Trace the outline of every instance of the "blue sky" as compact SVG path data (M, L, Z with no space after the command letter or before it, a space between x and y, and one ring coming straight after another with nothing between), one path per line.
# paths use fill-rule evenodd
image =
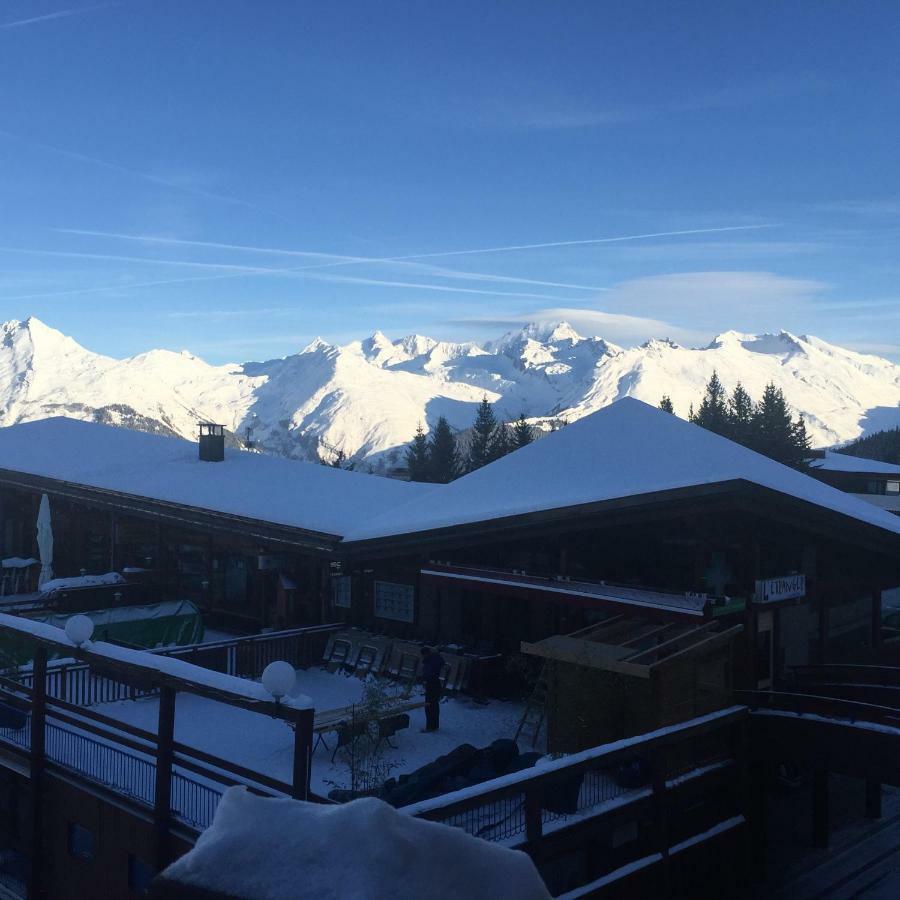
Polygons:
M894 2L595 2L311 3L282 0L131 0L103 3L62 0L0 0L0 318L36 315L97 351L122 357L155 346L190 350L214 362L274 357L294 352L316 335L342 342L381 329L394 338L413 331L441 337L487 339L531 319L568 318L580 329L628 345L656 336L700 345L722 330L767 331L783 328L900 360L900 6Z

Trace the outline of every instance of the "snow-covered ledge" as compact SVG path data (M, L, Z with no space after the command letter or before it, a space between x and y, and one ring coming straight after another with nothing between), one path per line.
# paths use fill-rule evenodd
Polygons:
M64 630L51 625L7 614L0 613L0 628L5 628L48 645L65 648L67 655L89 663L106 664L130 673L133 678L143 678L158 684L166 684L178 690L194 693L224 702L287 719L296 718L290 713L314 708L312 699L304 695L283 698L276 702L260 683L213 671L182 660L131 649L100 641L87 641L79 647L66 635Z

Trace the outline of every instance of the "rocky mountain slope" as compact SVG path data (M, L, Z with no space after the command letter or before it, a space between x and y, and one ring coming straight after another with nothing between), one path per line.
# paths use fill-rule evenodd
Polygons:
M900 366L886 360L849 351L812 337L787 334L747 335L727 331L705 348L685 348L664 340L624 350L597 337L581 337L567 324L531 325L487 344L442 342L414 334L395 341L380 333L339 347L317 339L294 355L269 361L213 366L190 354L155 350L122 360L95 354L35 318L0 325L0 426L59 414L194 438L198 421L219 421L242 440L250 427L254 441L264 450L298 458L326 457L337 451L384 466L396 461L420 422L427 426L443 414L459 430L468 427L483 395L496 404L497 417L513 419L523 412L539 427L561 419L572 421L627 395L655 404L667 393L681 416L697 403L714 368L729 390L738 379L757 398L770 380L783 389L796 411L804 413L815 445L831 445L900 423Z

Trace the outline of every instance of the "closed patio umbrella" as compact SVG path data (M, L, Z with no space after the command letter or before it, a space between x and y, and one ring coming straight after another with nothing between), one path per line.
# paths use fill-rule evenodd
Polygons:
M45 493L41 499L37 524L37 541L41 565L41 569L38 583L39 587L53 578L52 564L53 560L53 538L49 498Z

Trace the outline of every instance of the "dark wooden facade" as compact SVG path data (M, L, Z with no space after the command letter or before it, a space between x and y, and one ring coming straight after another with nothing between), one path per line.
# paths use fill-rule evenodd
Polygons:
M764 686L787 665L832 661L868 661L889 650L882 641L881 591L900 585L900 535L739 480L427 532L345 544L338 537L8 472L0 472L0 531L3 555L37 555L33 529L42 492L50 496L55 537L55 571L61 576L132 568L132 577L150 582L160 598L192 599L204 610L208 624L248 630L340 621L394 636L515 652L521 643L583 628L609 612L608 604L576 602L551 594L525 597L475 581L466 584L421 576L431 561L616 583L677 592L697 592L731 600L727 608L745 625L747 684ZM756 581L794 573L806 575L805 597L780 605L756 605L754 595Z

